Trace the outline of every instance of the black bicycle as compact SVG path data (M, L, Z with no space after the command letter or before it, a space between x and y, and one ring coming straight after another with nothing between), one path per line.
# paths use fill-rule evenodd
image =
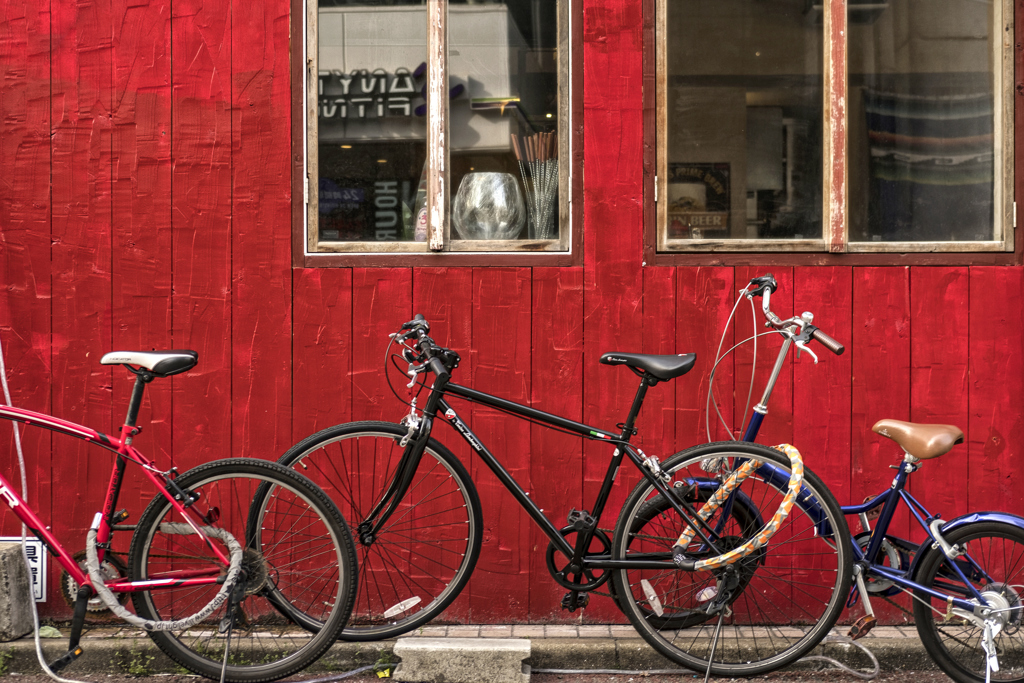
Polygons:
M454 600L468 580L479 555L482 534L481 509L475 487L462 463L432 434L437 420L447 422L488 466L550 540L546 562L552 578L567 591L561 605L570 612L587 605L590 592L609 584L613 599L646 641L671 660L695 669L721 675L754 675L786 665L816 646L842 609L851 584L851 540L842 510L820 479L803 467L796 449L778 450L752 443L726 442L696 446L661 461L630 444L647 390L686 374L694 365L695 355L604 354L601 363L626 367L639 377L639 386L625 421L613 431L587 425L459 385L450 380L461 359L429 338L429 323L419 315L390 337L401 353L386 356L409 366L410 410L401 423L359 422L330 427L293 446L278 462L301 472L329 494L355 529L360 557L357 601L342 639L360 641L396 637L432 620ZM571 510L564 525L557 525L539 508L453 408L453 400L474 402L552 429L609 444L609 465L599 492L590 510ZM643 478L627 499L612 530L600 523L622 460L636 466Z

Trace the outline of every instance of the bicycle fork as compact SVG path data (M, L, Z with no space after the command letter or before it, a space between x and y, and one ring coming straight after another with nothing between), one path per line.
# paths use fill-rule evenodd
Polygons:
M356 529L359 541L364 545L369 546L373 544L379 531L395 511L406 493L417 469L431 432L432 422L430 416L424 415L413 438L406 446L387 491Z

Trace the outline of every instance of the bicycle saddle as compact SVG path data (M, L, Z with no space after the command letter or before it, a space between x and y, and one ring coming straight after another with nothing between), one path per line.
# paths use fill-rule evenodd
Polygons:
M689 371L694 365L696 356L694 353L673 355L663 355L620 353L604 353L600 359L601 364L616 365L625 365L629 367L647 372L658 380L669 380L682 375Z
M919 459L931 459L947 453L953 446L963 442L963 432L958 428L951 425L931 424L919 424L889 419L879 420L871 430L896 442L910 455Z
M125 351L111 352L104 355L100 362L105 365L126 364L142 367L150 371L157 377L166 377L184 372L194 367L198 361L198 353L191 350L145 351Z

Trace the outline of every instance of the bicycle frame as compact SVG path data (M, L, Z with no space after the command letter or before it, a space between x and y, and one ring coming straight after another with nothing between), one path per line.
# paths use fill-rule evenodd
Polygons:
M153 469L153 462L131 445L131 439L138 429L126 423L121 429L121 438L115 438L84 426L41 413L7 406L0 406L0 418L40 427L92 443L116 454L117 458L111 473L97 535L97 550L100 561L104 559L105 547L116 527L114 523L115 509L128 460L142 465L142 471L160 492L206 542L218 559L226 566L230 563L227 555L204 534L194 518L166 487ZM72 556L49 531L43 522L0 472L0 498L18 518L44 545L79 586L92 585L87 573L82 570ZM105 584L112 592L134 592L158 589L162 585L210 585L218 582L219 571L213 567L207 570L197 570L166 577L136 581L124 579L112 579Z
M435 381L423 411L424 417L417 435L407 447L400 470L407 476L397 477L383 499L362 524L372 523L374 532L382 526L400 501L426 444L436 417L441 415L491 470L533 520L558 551L568 558L574 558L578 548L588 548L598 526L582 530L574 548L494 455L461 419L445 397L455 397L495 408L521 418L573 433L585 439L607 442L616 446L590 514L595 521L600 520L623 459L626 455L650 484L668 500L675 510L693 523L701 540L714 550L717 534L697 514L690 504L669 493L668 488L645 464L644 454L629 444L634 423L649 385L642 380L621 433L617 434L446 381ZM678 569L671 557L670 548L663 553L636 554L632 559L612 560L610 555L593 555L580 557L582 570L601 569L646 568L672 570Z

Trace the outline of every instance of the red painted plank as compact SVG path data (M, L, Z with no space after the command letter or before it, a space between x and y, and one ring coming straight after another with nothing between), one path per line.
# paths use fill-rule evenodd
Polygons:
M694 369L686 375L673 381L677 409L675 439L675 451L709 441L707 424L710 424L710 441L726 440L730 435L718 421L713 406L706 424L706 409L710 376L722 336L737 294L733 268L677 268L677 353L697 353ZM715 391L719 407L727 424L733 423L733 356L728 356L718 367L715 377ZM732 346L734 337L731 325L722 348L723 353Z
M964 431L967 441L971 437L968 426L969 280L967 268L942 267L936 268L914 267L911 273L911 421L919 423L939 423L956 425ZM951 518L966 511L965 483L968 475L968 447L958 446L939 461L927 462L911 481L911 492L933 514Z
M437 343L458 353L461 360L451 380L457 384L472 385L473 356L471 352L473 335L473 270L466 268L424 268L414 271L412 293L413 313L423 314L432 327L430 333ZM468 445L445 420L439 419L434 424L433 437L450 449L469 471L476 457ZM467 586L453 604L448 607L440 620L446 622L472 623L473 619L471 594L473 589ZM455 400L454 407L472 429L472 412L469 405ZM392 375L401 394L405 398L404 380L399 384L399 373L392 370ZM425 400L425 394L418 403L422 406Z
M970 487L960 487L959 499L966 493L967 510L1002 510L1019 514L1024 513L1024 467L1021 456L1024 433L1019 402L1024 392L1024 365L1019 351L1024 330L1022 315L1022 272L1020 268L972 267L970 271L970 347L968 473ZM959 448L943 458L952 457Z
M293 321L293 382L295 397L292 420L293 426L291 441L295 443L316 432L329 426L352 420L352 387L349 380L352 362L352 269L323 268L319 269L297 269L295 273L292 299Z
M529 402L531 374L531 281L529 269L479 268L473 270L473 388L520 403ZM526 621L529 613L530 520L517 503L482 462L474 459L471 470L480 494L483 512L483 544L474 582L468 587L474 621L505 623ZM525 491L532 490L530 471L530 424L483 406L472 406L473 430Z
M608 430L624 420L638 385L635 376L623 368L598 365L600 355L607 352L638 352L642 350L642 209L643 94L642 89L642 4L625 0L584 4L583 49L584 115L588 123L584 131L584 153L588 187L584 199L585 228L584 251L584 422ZM589 441L584 446L584 497L586 506L591 506L603 480L613 448ZM613 489L600 525L611 529L629 488L620 480ZM611 601L594 599L587 611L587 619L617 619L621 617Z
M115 2L112 156L113 174L112 214L113 218L112 283L114 324L111 350L157 350L173 348L171 314L172 243L171 224L171 114L170 1L158 0L127 6L124 0ZM143 429L133 443L162 467L169 467L172 461L171 380L159 380L148 384L138 423ZM131 511L140 510L156 493L136 469L131 468L121 491L120 504ZM113 420L123 420L136 378L119 366L113 370ZM124 534L122 549L127 551L128 534Z
M891 482L892 474L887 465L897 463L900 449L889 440L871 432L871 427L880 419L910 420L910 295L909 268L858 268L854 270L853 323L849 352L852 359L852 477L851 502L859 502L866 496L881 493ZM851 520L851 530L855 532L858 524Z
M172 320L174 345L179 348L191 348L199 352L199 363L193 371L173 381L173 423L175 427L175 464L183 471L209 460L234 455L231 437L231 269L231 205L230 30L231 14L218 3L205 3L201 0L176 0L172 7L172 214L173 292Z
M533 272L532 306L531 405L536 408L578 421L582 418L583 390L583 347L582 324L583 298L583 272L579 269L535 268ZM558 528L565 526L570 508L583 509L583 442L574 435L560 433L535 424L531 427L529 464L533 498ZM549 541L532 521L527 521L531 531L529 553L530 575L530 620L539 624L571 620L577 616L561 609L560 602L566 591L552 580L546 567L545 554Z
M5 295L0 298L0 335L13 405L47 413L51 408L50 221L50 8L32 3L15 3L0 13L0 81L3 85L0 107L3 134L0 138L0 167L11 170L0 185L0 280L5 284ZM22 443L26 458L27 499L34 509L46 519L51 518L52 469L51 432L41 429L21 428ZM0 470L21 492L21 481L11 423L0 420ZM6 506L2 509L0 533L20 536L22 526Z
M854 268L853 273L852 332L847 352L851 357L852 410L851 415L851 485L849 499L840 503L858 503L885 491L891 483L892 473L888 466L899 462L900 450L893 442L872 432L871 427L880 419L908 420L910 416L910 274L908 268ZM875 601L873 605L882 623L903 623L908 619L903 612L881 601ZM910 515L902 507L890 526L890 532L905 538L910 534ZM852 517L847 519L852 535L862 531L859 521ZM861 606L847 613L846 618L852 620L863 614ZM895 601L909 608L908 599L898 596Z
M808 354L803 354L794 364L794 439L809 468L822 478L841 504L850 504L851 372L853 354L848 349L842 356L834 355L819 343L812 342L807 346L821 359L816 365ZM852 269L840 267L808 267L795 269L794 313L799 314L809 310L814 316L814 324L849 348L852 339L853 291Z
M412 270L403 268L383 269L358 268L352 270L352 368L351 373L353 406L352 415L354 420L382 420L397 422L405 412L404 406L397 401L388 386L384 373L388 335L399 330L400 326L412 318ZM388 373L395 388L403 392L404 376L392 369L388 360Z
M233 221L232 256L232 421L235 454L276 460L291 444L291 346L286 342L291 325L289 300L291 289L291 232L284 227L291 225L290 141L289 0L231 2L232 106L232 213Z
M850 503L851 354L836 356L820 344L812 341L808 346L820 359L816 365L808 354L803 354L793 365L793 414L794 443L801 452L808 468L821 477L841 505ZM839 267L817 268L795 268L794 279L794 313L812 312L814 324L848 347L851 337L852 301L852 269ZM808 555L795 557L792 564L794 580L809 586L831 585L834 577L835 564L831 557ZM808 607L817 599L826 597L809 590L794 590L795 601Z
M648 268L643 270L642 321L643 325L642 352L652 354L674 354L680 352L677 336L676 268ZM678 379L668 383L661 383L648 390L642 410L637 419L638 434L634 442L649 455L655 455L663 460L676 452L675 423L675 397L673 383L682 381ZM637 478L629 478L627 482L636 482Z
M54 47L52 75L52 255L53 374L58 383L52 385L54 414L108 432L119 419L111 414L111 369L99 365L99 358L111 348L111 109L112 89L111 8L108 0L85 5L61 4L51 7L54 33L62 38ZM53 489L60 492L60 514L53 516L53 529L58 539L74 550L84 547L85 530L103 497L111 459L77 440L60 437L54 443L60 455L53 475Z

